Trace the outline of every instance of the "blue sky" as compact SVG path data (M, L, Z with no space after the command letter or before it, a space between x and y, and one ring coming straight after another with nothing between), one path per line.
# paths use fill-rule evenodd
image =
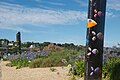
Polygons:
M21 32L22 36L22 42L31 41L39 42L43 42L50 41L48 42L67 43L72 43L80 45L85 45L86 41L86 30L87 18L88 4L88 0L0 0L0 38L4 38L15 41L15 34L19 31ZM119 38L120 30L120 0L108 0L107 3L106 19L105 30L105 46L109 46L118 45L116 44L120 42L120 36Z

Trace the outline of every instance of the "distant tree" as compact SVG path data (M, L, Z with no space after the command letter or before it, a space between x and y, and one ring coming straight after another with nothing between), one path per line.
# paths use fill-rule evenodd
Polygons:
M12 48L12 52L15 54L17 54L18 50L17 52L18 48L18 47L13 46Z
M119 48L120 47L120 43L118 43Z
M57 46L63 47L62 44L58 43Z
M49 42L44 42L43 45L44 47L49 45L51 43Z
M27 43L22 43L21 47L29 48L33 43L34 42L25 42Z

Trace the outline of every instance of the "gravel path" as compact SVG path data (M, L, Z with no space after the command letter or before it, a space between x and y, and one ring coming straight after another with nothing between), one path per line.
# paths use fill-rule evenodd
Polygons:
M50 71L50 68L37 68L31 69L27 67L26 68L16 69L15 67L11 67L5 66L5 65L10 62L7 61L3 61L1 62L2 74L2 80L67 80L71 77L69 76L67 76L68 70L67 68L57 67L55 67L56 71L54 72Z

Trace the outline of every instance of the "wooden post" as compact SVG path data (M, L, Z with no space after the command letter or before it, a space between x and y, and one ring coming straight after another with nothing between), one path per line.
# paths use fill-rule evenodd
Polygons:
M87 29L86 43L86 47L85 62L85 76L84 80L102 80L102 70L103 54L103 50L104 34L104 29L105 21L106 5L106 0L89 0L88 20Z

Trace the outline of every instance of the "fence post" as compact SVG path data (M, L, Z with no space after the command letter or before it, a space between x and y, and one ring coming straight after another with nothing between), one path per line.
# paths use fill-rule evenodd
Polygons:
M89 0L88 13L87 28L86 43L86 47L85 62L85 75L84 80L102 80L102 68L103 56L103 52L104 36L104 29L105 21L106 5L106 0Z

